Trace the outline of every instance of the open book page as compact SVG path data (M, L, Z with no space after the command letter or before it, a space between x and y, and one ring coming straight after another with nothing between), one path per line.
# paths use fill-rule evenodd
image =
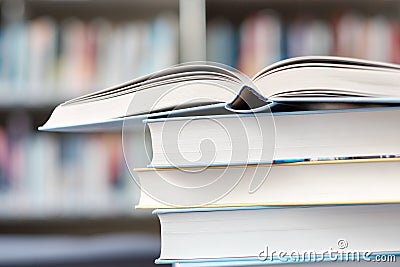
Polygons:
M152 88L186 81L207 80L212 80L216 81L220 80L225 81L229 81L233 83L239 83L241 82L240 78L233 72L216 65L194 64L180 65L171 67L130 81L125 83L90 94L67 101L64 105L79 103L89 101L96 101L107 98L135 92Z
M400 66L395 64L374 61L366 60L352 58L329 56L306 56L302 57L291 58L277 62L271 65L266 67L253 76L253 80L255 81L266 75L271 72L275 71L278 69L284 68L290 66L295 66L305 64L325 65L326 64L341 65L345 65L353 67L369 67L378 68L384 70L389 70L400 71Z
M295 59L291 59L277 63L259 72L254 78L254 82L261 93L266 97L270 98L305 97L400 97L400 91L398 87L400 79L400 66L396 65L356 59L333 57L303 57Z
M97 125L112 121L112 125L118 125L121 118L164 112L206 106L221 103L225 104L233 99L238 93L242 85L241 77L237 73L219 66L209 65L199 65L185 65L172 67L162 71L133 80L127 83L74 99L61 104L56 108L48 121L41 129L46 130L63 129L86 125Z

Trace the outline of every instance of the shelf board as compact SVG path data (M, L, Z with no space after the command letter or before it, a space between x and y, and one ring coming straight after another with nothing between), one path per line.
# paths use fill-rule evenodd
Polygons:
M70 218L50 217L42 219L27 218L21 219L0 219L0 234L8 234L12 233L27 234L70 234L83 235L114 232L138 232L159 233L159 225L157 216L151 215L149 211L147 216L118 216L108 217L86 218Z
M45 108L54 107L62 103L67 100L73 98L65 95L40 95L42 96L36 95L14 95L0 94L0 109L24 108L31 109L41 109Z
M160 13L166 11L178 12L179 8L179 0L140 0L136 1L124 0L84 0L86 1L78 0L26 0L25 3L28 17L33 17L50 14L54 17L60 19L71 17L78 17L82 19L89 19L97 17L105 17L117 21L123 20L142 19L151 18Z
M400 8L400 0L390 0L386 1L370 0L267 0L250 0L246 1L240 0L222 0L216 1L210 0L206 0L207 20L214 18L224 17L238 24L242 22L247 17L261 10L269 9L274 10L284 18L293 19L293 16L300 14L309 14L315 17L321 17L327 19L335 12L342 12L348 10L355 10L359 13L369 15L383 14L397 19ZM223 15L221 15L221 10L225 10L226 5L230 7Z

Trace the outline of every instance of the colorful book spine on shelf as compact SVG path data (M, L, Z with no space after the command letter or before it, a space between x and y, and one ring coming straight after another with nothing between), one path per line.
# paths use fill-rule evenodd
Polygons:
M385 17L381 15L369 16L360 14L350 11L340 13L335 9L328 18L321 18L299 12L289 19L283 19L283 15L270 10L265 10L251 15L243 20L240 25L235 27L228 19L216 18L208 23L207 47L208 51L208 60L220 62L238 68L245 73L251 75L256 73L259 69L284 58L309 55L332 55L352 57L396 63L400 63L399 19L395 18ZM230 57L231 51L238 51L237 55ZM239 36L238 40L232 36Z
M67 135L57 136L50 134L38 134L30 131L30 118L26 115L13 116L7 127L0 127L0 198L2 202L0 212L2 218L58 216L94 216L127 215L131 213L133 204L139 193L137 187L129 181L131 176L125 165L122 153L122 145L119 135L100 134L92 135Z
M47 97L56 101L61 98L71 97L98 89L107 87L178 63L178 19L176 14L170 13L163 13L151 19L114 22L101 17L86 21L76 18L68 18L59 20L46 16L31 19L0 24L0 94L5 101L15 101L24 97L28 94L31 99Z

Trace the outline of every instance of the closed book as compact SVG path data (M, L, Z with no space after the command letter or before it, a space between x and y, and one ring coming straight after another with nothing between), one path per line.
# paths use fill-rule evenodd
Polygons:
M200 116L177 117L150 119L146 121L150 131L152 147L152 159L149 167L176 167L244 164L266 163L276 161L295 159L309 159L355 157L383 155L395 155L400 154L400 122L398 118L400 114L400 108L367 108L324 110L282 112L234 115Z
M286 205L304 205L362 203L385 203L400 202L399 194L400 182L397 175L400 171L400 162L398 158L365 159L299 162L272 164L202 167L182 168L166 168L162 169L150 168L138 168L134 174L140 182L142 191L137 208L164 208L209 206L213 207L230 206L273 205L281 206Z
M173 267L223 267L246 266L273 266L286 267L364 267L393 267L400 258L400 252L388 253L383 252L379 253L368 253L369 257L365 256L364 259L361 256L360 259L352 258L345 253L341 259L338 255L331 258L333 259L325 258L307 259L295 262L295 261L279 262L279 260L275 259L275 266L273 260L268 261L264 261L254 258L226 258L215 260L203 260L199 259L187 260L156 260L156 264L173 264Z
M329 258L334 259L335 255L344 254L354 257L370 256L374 253L396 254L400 249L398 239L400 232L398 225L400 204L384 205L355 205L304 207L290 207L284 208L262 207L207 209L190 209L158 210L154 211L159 217L161 225L161 251L160 260L187 261L191 260L210 261L229 258L238 260L251 258L266 262L285 263L298 260L314 259L315 256L320 259Z

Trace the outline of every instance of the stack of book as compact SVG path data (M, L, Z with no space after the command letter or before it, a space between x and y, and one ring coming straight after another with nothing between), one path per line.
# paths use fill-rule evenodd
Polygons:
M125 130L140 127L142 119L151 136L151 161L145 166L134 168L134 176L139 179L142 191L138 208L153 208L160 219L162 243L159 263L171 263L181 266L238 266L303 263L308 263L312 266L391 266L399 256L400 183L397 174L400 169L400 120L400 66L346 58L320 57L305 57L279 62L259 72L250 82L236 73L217 65L185 65L172 68L102 91L69 101L57 107L48 121L41 129L62 131L110 129L123 126Z

